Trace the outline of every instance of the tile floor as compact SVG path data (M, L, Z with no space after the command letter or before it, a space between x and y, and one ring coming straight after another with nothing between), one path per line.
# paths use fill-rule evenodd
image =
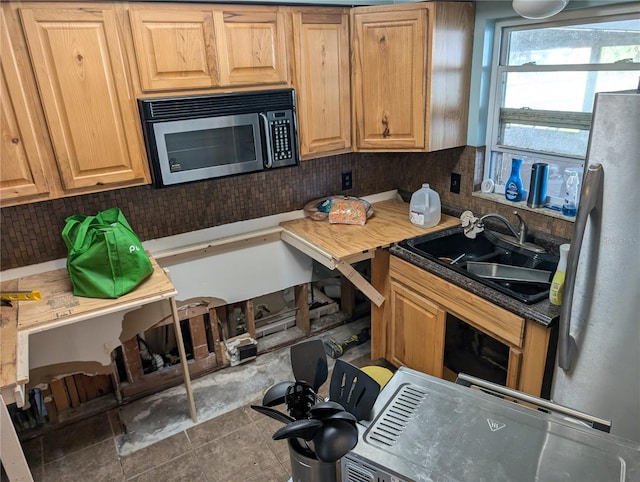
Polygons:
M117 451L116 438L124 432L117 408L44 434L34 439L23 442L23 449L35 481L61 482L66 481L144 481L265 482L286 482L291 472L287 441L273 441L271 436L282 424L251 409L251 404L260 404L261 400L255 401L196 425L128 455L120 456ZM368 353L350 361L357 366L372 364ZM329 383L327 381L320 390L320 395L327 396ZM2 482L7 479L3 473Z
M286 441L273 441L270 436L283 424L259 414L246 405L213 419L199 424L129 455L121 457L117 454L115 438L122 430L115 410L100 414L23 443L23 448L35 481L178 481L239 481L282 482L288 480L291 471Z

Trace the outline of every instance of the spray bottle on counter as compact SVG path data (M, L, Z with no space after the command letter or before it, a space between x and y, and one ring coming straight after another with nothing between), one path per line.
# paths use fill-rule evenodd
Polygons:
M510 201L517 202L524 200L526 197L526 193L524 190L520 172L523 161L521 159L513 158L512 161L512 170L505 186L505 198Z
M567 262L568 255L570 247L570 244L563 244L559 248L560 256L559 262L555 273L553 277L549 293L549 299L552 304L557 305L561 305L563 292Z

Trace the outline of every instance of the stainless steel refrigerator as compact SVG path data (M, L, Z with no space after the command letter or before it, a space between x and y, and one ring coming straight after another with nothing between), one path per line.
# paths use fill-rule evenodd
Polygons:
M568 261L561 314L557 356L551 393L551 401L612 421L611 433L640 442L640 94L635 91L596 94L582 189Z

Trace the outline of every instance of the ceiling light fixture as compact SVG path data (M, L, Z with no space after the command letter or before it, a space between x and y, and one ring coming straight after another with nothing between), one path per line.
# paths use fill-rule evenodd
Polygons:
M513 0L512 5L516 13L525 18L532 19L543 19L555 15L564 9L569 2L569 0Z

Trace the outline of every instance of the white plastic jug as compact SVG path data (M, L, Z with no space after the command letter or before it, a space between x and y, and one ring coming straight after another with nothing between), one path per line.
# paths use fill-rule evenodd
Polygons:
M440 222L441 216L441 205L438 193L429 188L429 183L424 183L422 188L412 194L410 202L410 221L415 225L427 228L435 226Z

